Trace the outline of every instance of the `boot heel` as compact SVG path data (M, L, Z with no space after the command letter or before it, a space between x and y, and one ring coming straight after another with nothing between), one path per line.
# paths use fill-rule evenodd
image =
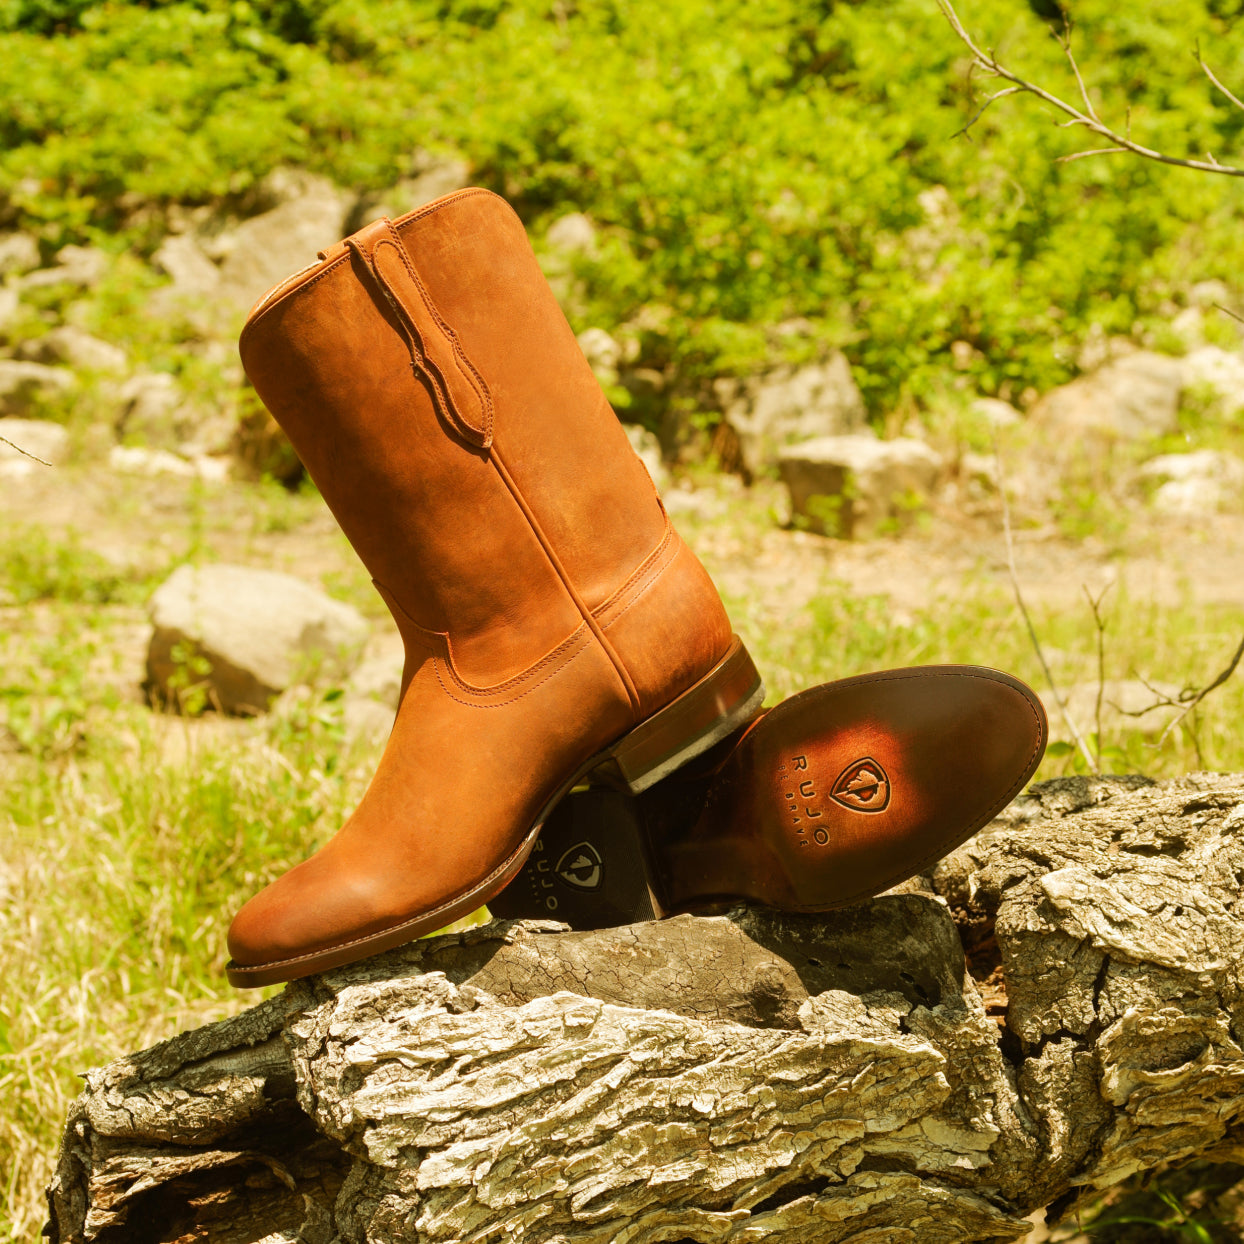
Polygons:
M761 709L765 691L759 674L739 636L734 636L729 650L716 667L676 699L635 728L611 748L607 758L593 770L591 776L624 787L634 795L644 791L754 718Z
M655 913L643 866L642 828L634 799L622 792L602 787L574 791L560 801L544 823L520 874L487 904L491 916L509 919L551 919L565 922L577 931L628 925L654 919Z

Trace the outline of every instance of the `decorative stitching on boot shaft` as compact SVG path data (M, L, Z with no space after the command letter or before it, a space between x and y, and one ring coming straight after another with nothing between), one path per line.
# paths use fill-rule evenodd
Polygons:
M361 258L398 318L412 358L412 366L428 379L442 417L468 443L487 450L492 445L494 413L492 398L486 382L467 356L456 333L444 319L415 268L405 246L388 219L384 217L352 235L345 244Z

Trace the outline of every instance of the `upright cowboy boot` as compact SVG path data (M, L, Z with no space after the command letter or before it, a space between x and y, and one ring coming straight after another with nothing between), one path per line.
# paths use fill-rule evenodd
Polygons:
M550 809L577 783L594 773L638 792L754 717L763 697L760 681L705 571L671 528L649 478L602 393L537 264L521 224L503 200L481 189L449 195L398 220L372 223L270 292L251 312L239 346L246 371L372 575L404 638L407 656L398 715L380 765L358 808L329 844L246 903L229 930L230 982L248 987L292 979L366 957L443 926L489 901L519 871Z
M549 818L520 876L489 905L492 914L509 918L554 918L578 928L600 928L681 912L710 911L741 901L797 912L824 911L867 899L921 872L989 822L1025 787L1043 756L1049 728L1040 699L1020 681L997 671L971 666L933 666L875 673L824 684L792 697L637 798L613 790L593 789L570 794Z

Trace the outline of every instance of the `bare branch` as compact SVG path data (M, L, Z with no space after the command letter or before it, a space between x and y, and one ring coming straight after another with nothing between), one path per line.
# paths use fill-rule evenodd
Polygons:
M1092 149L1074 153L1057 159L1055 163L1067 163L1092 156L1124 152L1129 151L1124 147L1106 147Z
M1124 715L1138 718L1160 708L1177 708L1181 711L1168 723L1155 746L1162 746L1175 728L1210 694L1228 681L1244 659L1244 639L1242 639L1229 663L1216 678L1203 688L1186 687L1175 698L1167 695L1151 685L1147 680L1141 679L1144 684L1157 698L1154 703L1142 709L1126 711Z
M1218 310L1239 322L1244 324L1244 317L1237 313L1217 303L1211 304Z
M1100 120L1090 98L1079 67L1072 52L1070 36L1071 30L1068 18L1062 36L1056 35L1057 40L1062 48L1076 79L1084 105L1089 116L1096 121Z
M1201 69L1212 84L1237 108L1244 110L1244 103L1228 88L1221 82L1202 57L1198 46L1196 58Z
M1169 166L1244 178L1244 168L1222 164L1212 157L1207 161L1171 156L1136 142L1130 137L1130 115L1125 133L1121 134L1100 120L1088 96L1083 79L1067 41L1060 39L1079 83L1084 102L1083 110L1013 72L1001 64L992 52L984 50L976 43L963 25L950 0L937 0L940 10L956 35L972 54L975 67L1011 83L1018 90L1035 96L1070 118L1070 125L1082 125L1112 145L1064 158L1068 160L1108 152L1126 152ZM1226 92L1206 67L1212 82Z
M52 467L52 464L40 458L4 437L0 435L0 441L16 451L23 456L48 467Z
M998 487L1001 500L1008 568L1016 601L1027 628L1029 636L1058 708L1065 723L1091 772L1098 774L1100 770L1070 713L1050 668L1023 597L1015 562L1007 489L1007 481L1000 449L995 439L994 449L998 475Z

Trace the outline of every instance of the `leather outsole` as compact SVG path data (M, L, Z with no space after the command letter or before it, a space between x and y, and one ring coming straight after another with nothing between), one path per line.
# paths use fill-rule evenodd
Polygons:
M489 905L493 914L509 918L554 918L583 929L620 925L680 911L711 912L741 901L802 913L824 911L867 899L923 871L991 821L1028 784L1044 753L1048 729L1040 699L1018 679L984 667L940 666L865 675L813 688L772 709L697 762L635 800L615 791L578 791L563 800L544 826L537 851L511 885Z

